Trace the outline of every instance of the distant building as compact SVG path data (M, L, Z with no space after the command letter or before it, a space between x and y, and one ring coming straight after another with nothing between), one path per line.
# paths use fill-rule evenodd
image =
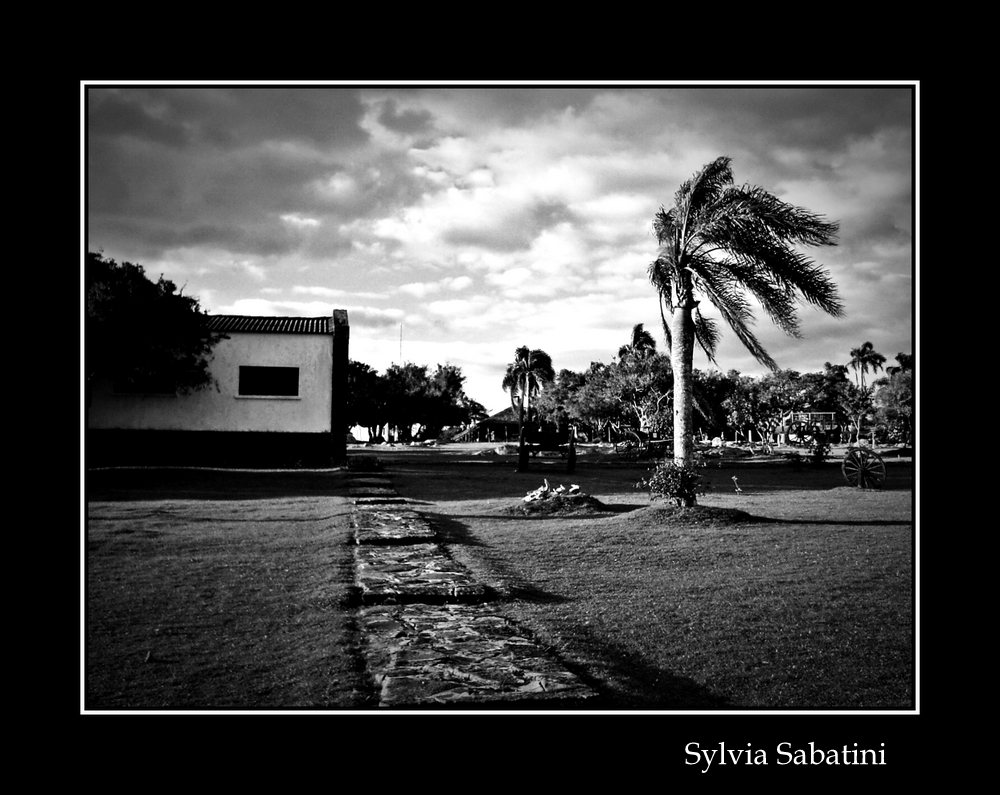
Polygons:
M472 425L461 433L454 437L454 441L465 442L517 442L519 432L518 415L512 408L508 407L497 413Z
M87 415L86 466L121 464L227 465L242 466L325 466L345 459L347 423L345 415L349 345L349 324L346 310L334 310L330 317L260 317L212 315L209 330L228 335L213 348L210 368L215 384L185 396L170 392L122 392L106 381L95 384Z

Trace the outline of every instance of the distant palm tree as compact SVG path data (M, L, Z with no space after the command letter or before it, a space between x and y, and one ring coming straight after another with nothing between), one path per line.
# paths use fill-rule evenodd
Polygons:
M898 352L895 358L898 364L897 366L890 366L885 369L886 374L890 377L902 372L914 370L914 355Z
M713 362L720 333L718 325L698 312L699 298L707 298L758 361L775 371L779 368L747 328L754 320L747 292L761 304L770 319L787 334L800 336L795 302L803 300L838 318L844 310L836 287L825 270L795 250L793 244L834 245L839 225L823 221L821 216L783 202L757 186L734 187L730 157L721 157L708 164L679 187L670 210L661 208L654 218L653 230L659 245L658 256L649 266L649 278L659 294L661 317L674 372L674 458L677 463L690 464L693 448L691 423L693 351L696 340Z
M530 420L530 403L532 395L537 395L544 385L552 382L555 377L551 357L541 349L530 350L526 345L516 349L514 361L508 365L502 384L504 390L510 392L512 407L519 406L519 471L524 471L527 467L524 426L526 411Z
M855 371L857 384L863 390L865 386L864 377L870 367L873 374L882 368L886 360L885 356L875 351L871 342L866 341L863 345L850 351L851 360L848 365ZM860 374L860 380L857 379Z
M619 360L623 360L628 357L639 358L643 358L656 350L656 343L654 338L651 333L645 330L643 322L633 326L630 342L626 345L620 347L618 353Z

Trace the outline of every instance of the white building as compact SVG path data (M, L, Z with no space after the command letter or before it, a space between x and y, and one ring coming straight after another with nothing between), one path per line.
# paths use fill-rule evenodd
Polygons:
M283 317L211 316L209 330L227 335L212 349L210 369L214 384L191 394L119 392L107 381L94 384L87 420L88 428L85 452L87 464L186 464L324 466L344 459L347 424L343 418L347 384L349 326L346 310L334 310L330 317L307 318Z

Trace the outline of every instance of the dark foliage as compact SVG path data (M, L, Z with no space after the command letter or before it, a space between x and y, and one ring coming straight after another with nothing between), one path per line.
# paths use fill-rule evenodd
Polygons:
M85 264L85 364L88 389L96 378L110 378L118 391L188 392L204 388L212 383L209 367L211 349L224 335L207 331L208 315L201 310L198 300L178 292L175 284L161 276L156 283L147 278L143 266L127 262L119 263L90 251Z
M651 471L651 475L637 484L637 488L648 488L652 500L662 499L673 502L679 507L690 507L696 505L698 493L702 491L700 482L702 476L698 471L704 464L679 465L672 459L662 459Z

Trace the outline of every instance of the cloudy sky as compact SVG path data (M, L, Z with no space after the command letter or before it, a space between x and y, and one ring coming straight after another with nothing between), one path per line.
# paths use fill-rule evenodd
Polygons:
M786 337L761 315L754 331L781 367L816 372L827 362L847 363L850 349L870 340L892 365L897 352L913 352L915 276L914 195L916 84L648 85L207 85L89 84L82 86L86 247L113 259L140 263L154 280L162 272L213 314L320 316L345 307L351 323L351 357L380 370L400 361L461 366L469 395L494 411L510 404L499 383L518 346L545 349L558 369L584 370L593 361L610 362L640 322L663 344L657 301L646 271L657 250L650 223L661 205L669 206L680 183L717 156L731 156L736 182L754 184L840 224L839 245L808 252L828 269L841 292L847 316L837 320L806 306L801 309L802 340ZM763 370L728 332L717 355L718 368L760 375ZM697 350L695 367L714 366Z

